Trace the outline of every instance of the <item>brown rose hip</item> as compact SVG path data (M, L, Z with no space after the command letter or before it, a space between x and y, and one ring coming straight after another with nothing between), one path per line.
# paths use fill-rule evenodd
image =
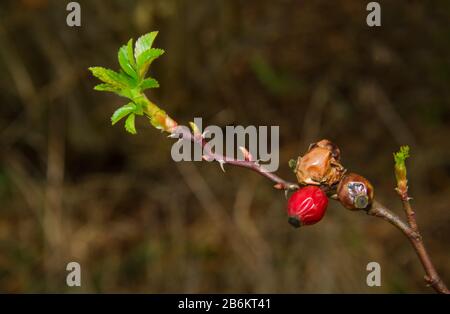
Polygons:
M340 153L339 148L334 144L328 140L323 140L311 145L308 151L305 155L298 158L294 172L295 172L299 183L305 185L326 185L330 186L339 182L345 172L345 168L339 163Z
M353 173L349 173L343 177L337 188L337 195L339 200L343 206L349 209L354 210L364 209L368 207L372 203L374 195L373 188L372 184L365 178L357 174Z

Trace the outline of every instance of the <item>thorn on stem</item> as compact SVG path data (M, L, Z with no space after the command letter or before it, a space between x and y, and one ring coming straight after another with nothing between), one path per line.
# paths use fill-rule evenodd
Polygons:
M253 156L250 153L245 147L241 146L239 146L239 148L241 151L243 155L245 161L251 161L253 160Z
M179 134L177 133L172 133L167 136L169 138L179 138Z
M275 184L273 187L276 189L281 190L285 189L283 184L279 183Z
M225 171L224 167L225 161L223 160L218 160L220 166L223 172L225 173Z

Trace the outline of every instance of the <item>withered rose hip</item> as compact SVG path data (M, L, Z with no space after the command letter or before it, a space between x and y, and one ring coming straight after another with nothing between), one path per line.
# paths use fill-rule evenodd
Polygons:
M317 186L305 186L307 187L301 188L292 194L288 201L288 214L289 218L288 221L292 226L297 228L303 225L311 225L316 223L322 219L326 211L328 203L328 199L325 193Z
M354 210L365 209L372 203L374 194L373 187L371 183L365 178L357 174L353 173L349 173L343 177L337 188L337 193L339 200L343 206L349 209Z
M303 156L298 157L298 158L294 172L295 172L299 183L305 185L326 185L330 186L339 182L346 170L339 161L340 156L340 152L336 145L335 145L328 140L323 140L311 145L307 153Z

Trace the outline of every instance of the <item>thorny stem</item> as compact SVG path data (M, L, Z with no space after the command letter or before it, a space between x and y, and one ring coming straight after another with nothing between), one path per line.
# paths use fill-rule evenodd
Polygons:
M218 161L223 171L225 171L223 167L224 164L232 165L249 169L256 172L274 182L275 183L274 187L278 189L287 191L291 190L295 190L299 188L298 184L286 181L280 177L275 174L271 172L266 171L263 165L260 165L258 161L250 159L244 160L236 159L232 158L222 155L216 153L212 151L210 147L201 134L193 134L184 128L177 128L169 137L179 137L179 140L186 140L191 141L199 145L203 148L203 159L207 161Z
M408 223L405 222L397 215L377 201L374 200L372 206L367 210L367 214L376 217L381 218L399 229L408 239L411 243L426 273L425 280L436 292L444 294L449 294L450 292L438 274L425 247L422 237L418 230L415 214L410 204L407 192L402 193L397 189L401 198L403 205L407 215ZM228 164L249 169L267 178L275 183L274 188L281 190L285 190L286 194L290 190L295 190L299 188L298 184L287 181L271 172L265 171L264 166L260 165L258 161L250 159L242 160L231 158L213 152L202 134L193 134L187 128L175 127L169 131L169 137L175 137L181 140L187 140L199 145L203 148L203 159L209 161L218 161L223 171L223 165Z

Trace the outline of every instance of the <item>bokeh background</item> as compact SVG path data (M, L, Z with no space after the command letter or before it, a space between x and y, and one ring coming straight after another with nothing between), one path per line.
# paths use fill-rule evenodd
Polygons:
M0 3L0 292L318 292L331 293L432 292L424 285L422 268L407 240L390 224L358 212L349 212L332 201L322 223L297 230L287 224L284 193L272 189L272 183L250 171L228 167L225 175L216 164L196 162L173 163L169 154L172 142L142 121L138 121L138 135L130 136L121 125L110 127L110 114L127 100L91 90L97 82L86 69L94 64L117 69L117 49L130 38L158 29L160 33L154 45L167 51L152 67L151 72L162 87L147 94L182 124L202 116L205 125L280 125L280 176L296 180L287 163L315 141L327 137L340 145L345 166L368 177L374 184L377 197L400 215L402 210L394 190L392 153L405 143L412 147L412 157L409 162L410 188L423 236L436 266L445 281L450 282L450 147L450 1L379 1L382 7L382 27L371 28L366 25L366 0L317 1L133 0L78 1L82 7L82 27L66 27L66 1L18 0ZM67 262L78 261L82 268L82 288L68 288L65 283ZM366 265L373 260L382 266L382 287L370 288L366 286Z

